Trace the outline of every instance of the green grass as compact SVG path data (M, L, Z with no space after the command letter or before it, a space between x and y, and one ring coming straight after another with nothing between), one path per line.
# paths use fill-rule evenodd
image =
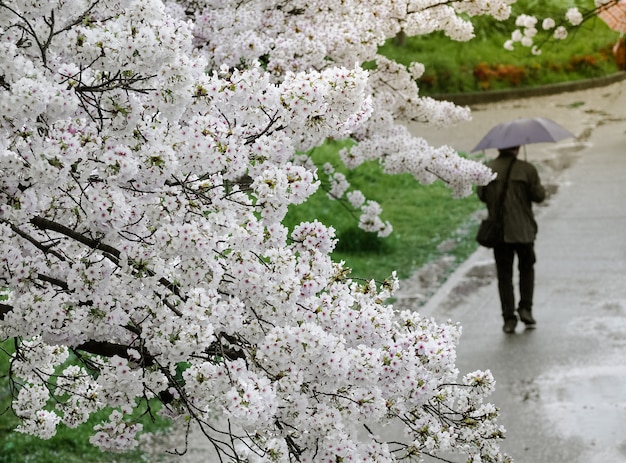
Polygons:
M542 55L533 56L529 49L517 44L515 51L506 51L502 46L516 28L513 18L521 12L527 12L541 18L551 16L556 20L562 17L567 8L575 4L582 8L591 8L594 1L588 0L573 2L569 0L555 0L548 2L541 0L518 0L513 7L515 14L507 21L501 23L486 17L474 18L476 38L469 42L461 43L452 41L440 33L422 37L406 38L401 45L398 40L391 40L379 50L385 55L407 65L413 61L422 62L427 69L419 81L421 92L427 95L504 89L514 87L531 87L546 84L604 76L618 71L611 50L618 37L617 32L610 30L599 18L593 18L571 33L565 41L551 40L542 44ZM539 32L536 42L540 44L546 35Z
M439 181L429 186L421 185L410 175L385 175L377 163L369 162L352 171L338 168L347 178L354 188L362 191L367 198L379 202L383 209L382 219L392 224L394 231L388 238L378 238L357 228L358 219L346 210L346 206L337 201L329 201L326 197L326 192L321 189L307 203L291 208L285 223L290 227L302 221L316 219L335 228L339 243L332 257L336 260L344 260L352 270L353 277L383 280L396 270L400 278L406 278L415 270L442 254L437 248L440 243L451 239L457 244L451 254L462 260L477 248L472 239L476 221L473 217L474 212L483 207L475 196L462 199L453 199L449 189ZM345 144L341 142L330 142L314 151L313 158L318 166L327 161L338 166L337 151Z

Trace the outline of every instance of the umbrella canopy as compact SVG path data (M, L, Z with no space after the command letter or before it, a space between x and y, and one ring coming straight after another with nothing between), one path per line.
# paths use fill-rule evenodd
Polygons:
M535 143L550 142L556 142L568 138L575 138L575 135L550 119L538 117L536 118L524 118L502 123L492 128L470 152L474 152L491 148L501 149Z
M614 0L601 6L597 10L597 15L612 29L622 33L626 33L626 0Z

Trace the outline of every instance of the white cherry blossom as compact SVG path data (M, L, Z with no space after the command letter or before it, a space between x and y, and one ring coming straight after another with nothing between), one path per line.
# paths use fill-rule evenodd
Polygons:
M339 155L348 170L366 161L379 162L386 173L409 173L422 184L442 179L458 197L491 180L494 174L481 164L462 158L448 146L435 147L408 132L406 122L446 127L470 117L469 109L421 96L415 79L424 71L419 62L407 67L378 55L378 46L402 31L410 35L441 31L455 40L469 40L474 32L468 17L485 14L504 20L510 12L510 0L455 1L327 1L213 0L166 2L155 0L0 1L0 307L0 339L14 338L16 351L9 359L18 431L49 439L59 426L76 427L97 411L107 410L108 418L94 427L90 442L105 450L122 451L134 448L144 427L133 419L154 402L162 402L161 414L183 429L186 422L197 423L223 459L242 462L346 460L386 462L454 453L474 461L507 461L497 447L503 435L495 408L484 401L495 385L490 373L475 372L460 378L454 363L460 328L409 312L397 313L389 302L398 286L395 273L383 282L353 280L344 264L330 258L336 244L335 229L316 220L288 229L282 222L290 206L305 202L319 187L354 208L364 229L387 237L393 225L381 220L381 206L350 186L346 175L332 166L315 167L309 151L328 139L352 141ZM381 441L367 431L375 424L402 430L395 442Z
M514 50L514 42L521 42L526 46L531 47L531 51L533 55L537 55L541 54L541 45L552 40L565 40L569 35L569 31L579 27L586 21L596 16L605 9L617 5L621 0L594 0L595 7L590 9L582 9L576 6L571 7L564 11L561 20L557 17L546 17L541 20L541 30L549 33L549 36L542 38L536 26L539 21L537 17L526 14L521 14L517 16L515 22L516 26L523 28L512 31L511 38L505 41L503 45L506 50Z
M566 18L571 25L574 26L580 25L583 21L583 16L577 7L573 7L568 9L565 15Z

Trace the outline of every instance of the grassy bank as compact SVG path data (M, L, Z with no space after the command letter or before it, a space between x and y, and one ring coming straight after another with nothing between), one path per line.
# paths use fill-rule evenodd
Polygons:
M619 35L607 27L601 19L593 18L571 33L566 40L542 42L540 31L536 42L542 44L542 55L533 56L528 49L518 44L513 52L505 50L503 45L516 27L513 18L523 11L541 18L551 16L556 19L562 18L568 7L575 3L582 9L593 8L593 0L578 1L558 0L548 2L533 0L519 0L513 5L514 15L509 21L499 22L489 18L474 18L476 39L465 43L454 42L439 33L424 37L411 37L400 40L391 40L381 49L381 53L404 64L416 61L422 62L427 69L419 81L421 92L426 95L495 90L520 87L528 87L604 76L618 71L612 53L612 48Z
M345 204L326 199L326 192L320 189L306 204L291 208L286 224L292 226L304 220L310 221L316 219L335 228L339 243L333 256L335 260L344 260L353 270L352 276L382 280L389 276L396 269L400 278L407 278L412 272L443 253L437 247L446 240L453 249L451 253L459 260L463 260L477 248L472 238L477 220L472 216L482 206L475 196L462 199L453 199L448 188L439 181L427 186L421 185L410 175L385 175L377 163L369 162L352 171L340 168L336 169L344 173L353 187L362 191L368 199L377 201L383 208L382 220L392 223L394 231L388 238L378 238L357 228L358 219L346 210ZM338 142L331 142L315 150L313 157L318 167L329 161L333 166L339 163L337 152L343 145Z

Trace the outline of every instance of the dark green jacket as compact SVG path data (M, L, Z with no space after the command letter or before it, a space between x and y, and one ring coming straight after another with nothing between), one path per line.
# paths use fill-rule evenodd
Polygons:
M530 243L535 241L537 231L537 227L532 208L532 202L541 203L545 198L545 189L541 184L537 170L533 165L525 161L517 159L513 165L510 175L509 185L504 203L504 241L510 243ZM497 178L486 186L477 188L478 198L487 204L488 212L490 217L495 217L498 198L503 186L507 168L515 156L509 152L503 152L497 158L485 163L497 174Z

